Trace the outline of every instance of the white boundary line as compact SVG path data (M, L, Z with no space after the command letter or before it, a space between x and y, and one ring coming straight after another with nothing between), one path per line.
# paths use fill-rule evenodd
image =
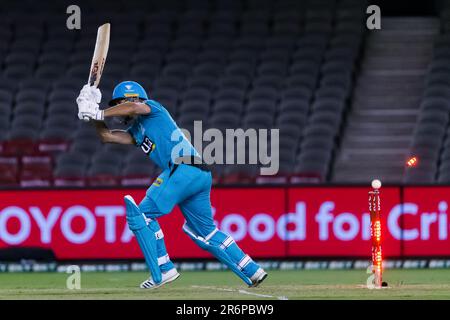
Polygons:
M275 298L278 300L288 300L288 298L284 296L275 296L264 294L260 294L251 292L244 290L241 289L237 290L226 288L222 288L210 286L203 286L194 285L190 286L193 288L204 289L214 290L218 291L235 292L259 297L268 298Z

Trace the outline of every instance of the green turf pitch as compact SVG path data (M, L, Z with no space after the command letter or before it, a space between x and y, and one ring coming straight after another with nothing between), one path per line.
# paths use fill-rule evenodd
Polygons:
M139 283L146 278L147 274L138 272L88 273L81 273L81 290L67 290L66 285L67 273L6 273L0 274L0 299L227 299L347 299L450 299L450 270L428 269L426 270L387 270L385 274L385 280L389 282L390 288L378 290L365 287L367 275L364 270L312 270L290 271L270 271L268 277L261 287L249 289L241 283L239 279L230 272L224 271L185 271L181 273L181 277L172 283L155 290L143 290L138 288Z

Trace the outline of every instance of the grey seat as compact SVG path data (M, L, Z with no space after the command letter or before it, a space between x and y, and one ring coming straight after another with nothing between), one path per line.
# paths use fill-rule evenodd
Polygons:
M228 58L230 62L230 64L236 64L249 65L253 67L255 66L257 61L257 57L255 55L253 50L247 49L237 49L237 50L231 53Z
M429 135L437 138L441 137L440 138L444 137L446 130L447 129L443 126L437 126L430 123L424 123L426 124L416 126L416 128L413 134L415 136Z
M16 100L18 103L25 102L32 102L40 104L44 104L46 95L46 92L38 89L23 89L18 92L16 96Z
M305 138L302 142L300 146L300 147L302 151L316 149L325 149L332 150L334 146L334 142L330 137L324 136L321 136L317 137L313 137Z
M438 177L437 182L444 184L446 184L450 183L450 171L446 171L446 172L439 173Z
M332 137L336 134L334 128L326 124L322 124L318 123L317 124L311 125L306 126L303 133L305 137L311 136L315 137L320 136L325 136Z
M295 172L298 173L307 174L318 175L322 181L326 179L326 177L328 170L328 162L323 160L322 158L307 158L305 155L304 157L300 157L298 161L299 161L295 169Z
M22 139L26 139L35 140L37 139L39 135L38 133L38 129L28 126L15 126L17 127L13 127L9 130L8 137L9 140Z
M90 156L96 152L101 146L99 140L95 139L77 139L71 146L71 151L89 156Z
M162 63L163 59L163 55L160 51L154 50L138 50L133 56L132 61L133 65L138 65L141 63L151 63L155 65L160 66Z
M352 84L351 81L351 73L349 72L347 73L337 73L325 74L320 81L321 86L328 86L339 87L343 89L343 90L347 92L349 91Z
M311 52L311 56L299 57L289 66L289 73L291 77L299 76L308 77L310 82L316 82L319 76L320 70L320 59L317 59L318 52Z
M436 125L444 126L448 123L449 115L447 112L433 112L431 113L424 113L420 114L418 120L418 124L433 123Z
M227 66L225 70L225 74L228 75L240 75L244 76L248 79L251 79L254 73L254 66L251 64L246 63L242 62L235 62L237 63L232 63Z
M74 113L60 114L48 114L45 123L48 126L56 126L54 127L66 126L75 127L80 123L78 118L76 112L72 112Z
M183 64L191 64L195 62L196 56L195 51L189 50L190 49L186 50L181 49L177 50L176 48L172 48L171 52L165 57L166 65Z
M108 150L107 150L102 149L98 151L93 155L91 160L93 165L98 164L102 164L114 166L118 166L121 165L122 161L122 157L120 156L115 152Z
M77 91L69 89L61 89L59 90L54 90L50 93L48 98L49 102L54 102L59 101L70 102L75 103L76 97L78 96L80 88L78 91Z
M27 65L32 67L34 65L36 57L32 53L28 52L15 52L17 53L12 53L8 55L5 59L5 64L8 65Z
M109 164L102 163L98 163L93 165L88 169L87 174L88 176L92 177L100 175L104 175L119 176L120 172L120 171L119 167L108 163Z
M449 73L444 71L438 71L431 73L427 74L426 79L426 84L427 86L431 86L450 85L450 80L448 76ZM449 49L449 60L450 58L450 47Z
M59 155L56 161L57 161L57 168L59 167L70 166L77 167L85 169L87 168L89 161L89 156L81 153L73 152L69 151L69 152Z
M348 94L345 90L338 86L322 86L317 90L315 95L317 99L320 98L335 98L343 100L347 98Z
M298 100L303 99L307 101L311 98L312 94L311 90L305 87L299 87L295 88L288 88L282 91L282 99L285 100L294 99Z
M447 99L450 98L450 93L447 86L438 84L440 85L435 85L429 86L425 89L424 96L425 97L443 97Z
M166 89L170 89L177 90L178 91L182 89L184 85L184 80L179 78L175 76L168 75L164 75L160 77L155 81L155 89L162 89L162 88Z
M258 77L253 81L253 86L256 87L271 87L277 89L281 88L285 79L281 76L273 75L262 75Z
M290 110L279 114L276 120L276 124L281 127L285 126L287 124L291 124L300 126L304 126L306 122L307 117L303 111L299 110Z
M260 75L273 75L284 76L287 74L288 68L287 64L283 62L264 62L258 67L257 72Z
M219 81L219 87L222 88L229 88L227 89L233 88L242 90L246 90L249 84L249 81L247 77L240 75L225 75L227 76L222 76Z
M193 75L188 79L187 83L187 87L190 89L205 89L210 91L211 92L216 89L217 81L217 77L215 77L211 75Z
M274 102L276 102L278 98L278 92L275 88L269 87L256 87L251 90L248 95L248 98L250 101L255 100L268 100Z
M222 65L225 61L227 57L224 55L223 51L214 49L206 49L198 55L198 61L204 63L209 63L220 64Z
M150 177L155 175L156 171L154 166L149 160L148 163L131 164L124 167L122 171L121 172L122 176L140 176L145 175L150 176Z
M11 124L12 129L13 128L18 127L28 127L37 130L41 127L42 123L42 119L40 115L28 114L18 114L13 120Z
M13 111L14 117L16 117L21 116L25 114L31 114L42 118L44 114L44 105L39 103L31 102L24 102L22 103L18 103L14 109L14 113Z
M159 73L160 69L159 65L148 62L149 63L141 63L133 65L133 66L130 71L130 75L133 77L144 77L152 79L156 78L156 77Z
M19 86L19 90L28 89L38 90L45 94L48 91L50 84L49 82L42 79L30 78L29 78L20 82Z
M332 127L337 127L340 125L341 121L342 115L338 113L326 110L326 111L317 110L317 111L312 114L309 119L309 123L316 125L317 124L324 124L328 125Z
M198 65L194 68L193 73L197 75L206 75L218 77L223 71L223 67L221 64L212 62L205 62Z
M68 178L80 178L84 177L85 173L85 167L76 164L74 165L65 165L57 166L54 171L54 175L55 179ZM55 180L55 185L63 185L62 182L58 184ZM74 184L78 186L78 183ZM64 185L67 185L65 182Z
M345 104L341 101L336 99L330 98L322 98L324 99L319 99L314 102L311 108L315 111L328 111L332 112L336 114L341 114L345 107Z
M74 111L74 106L72 103L66 102L68 103L60 102L55 102L57 103L52 103L48 105L47 112L49 114L55 114L53 115L60 114L68 114L76 112L76 108Z
M209 101L200 101L202 100L197 101L193 100L194 101L186 101L181 103L178 109L179 113L194 112L203 112L207 114L208 114L209 110Z
M69 140L72 133L73 132L69 129L71 128L63 127L52 128L50 127L44 127L43 131L40 134L40 139L49 140L58 139L56 140L65 139Z
M244 128L254 128L256 129L261 128L265 129L264 128L268 129L272 127L274 120L272 115L262 114L258 114L250 113L248 114L247 114L243 121L244 121Z
M441 142L443 142L434 135L421 135L419 136L413 136L412 145L412 147L421 147L433 149L439 149L441 146Z
M215 101L226 100L230 100L243 101L245 96L245 90L238 89L234 88L222 88L224 89L219 89L214 95L214 97Z
M13 94L9 91L2 89L0 89L0 102L7 104L11 104L13 100Z
M182 96L182 100L185 101L199 102L208 103L211 99L211 94L209 90L203 89L189 89L184 92Z
M276 103L273 101L266 99L263 98L259 99L254 99L250 101L249 102L246 107L248 113L258 113L258 112L267 114L272 115L276 112Z
M10 117L8 116L3 116L5 115L1 116L0 117L0 127L2 131L2 133L6 133L5 130L6 132L9 128L10 124Z
M209 123L211 128L220 128L218 129L228 128L232 129L237 127L239 123L241 118L239 114L233 113L218 113L213 115L213 116L209 118Z
M27 78L31 76L33 71L33 67L34 66L18 64L20 65L9 65L5 68L4 73L4 74L7 78L12 79L16 81L19 81L25 78Z
M240 115L240 114L244 108L242 101L232 99L229 99L225 100L216 100L212 107L214 114L222 114L226 114L230 113Z
M187 63L172 63L163 68L162 73L165 76L169 76L181 78L185 78L191 71L191 66Z
M133 149L136 147L134 145L130 145L112 144L106 144L102 149L109 153L118 155L121 157L123 157L123 155L128 153Z
M420 107L422 112L427 111L429 110L435 112L433 111L438 110L440 112L448 112L450 109L450 102L446 99L442 97L438 97L434 98L430 97L423 100Z

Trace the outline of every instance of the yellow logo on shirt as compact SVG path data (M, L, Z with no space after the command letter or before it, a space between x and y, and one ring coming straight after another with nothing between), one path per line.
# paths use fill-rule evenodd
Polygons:
M163 180L164 179L158 178L153 182L154 187L155 186L158 187L162 184Z

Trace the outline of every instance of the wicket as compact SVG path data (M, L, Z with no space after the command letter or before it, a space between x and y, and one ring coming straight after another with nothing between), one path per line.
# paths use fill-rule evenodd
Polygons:
M378 188L375 188L371 191L369 191L369 198L368 200L369 204L370 220L371 218L370 228L372 243L372 271L374 274L374 286L377 288L381 288L383 285L382 277L383 267L383 259L381 245L381 222L380 211L381 207L380 202L380 192Z

